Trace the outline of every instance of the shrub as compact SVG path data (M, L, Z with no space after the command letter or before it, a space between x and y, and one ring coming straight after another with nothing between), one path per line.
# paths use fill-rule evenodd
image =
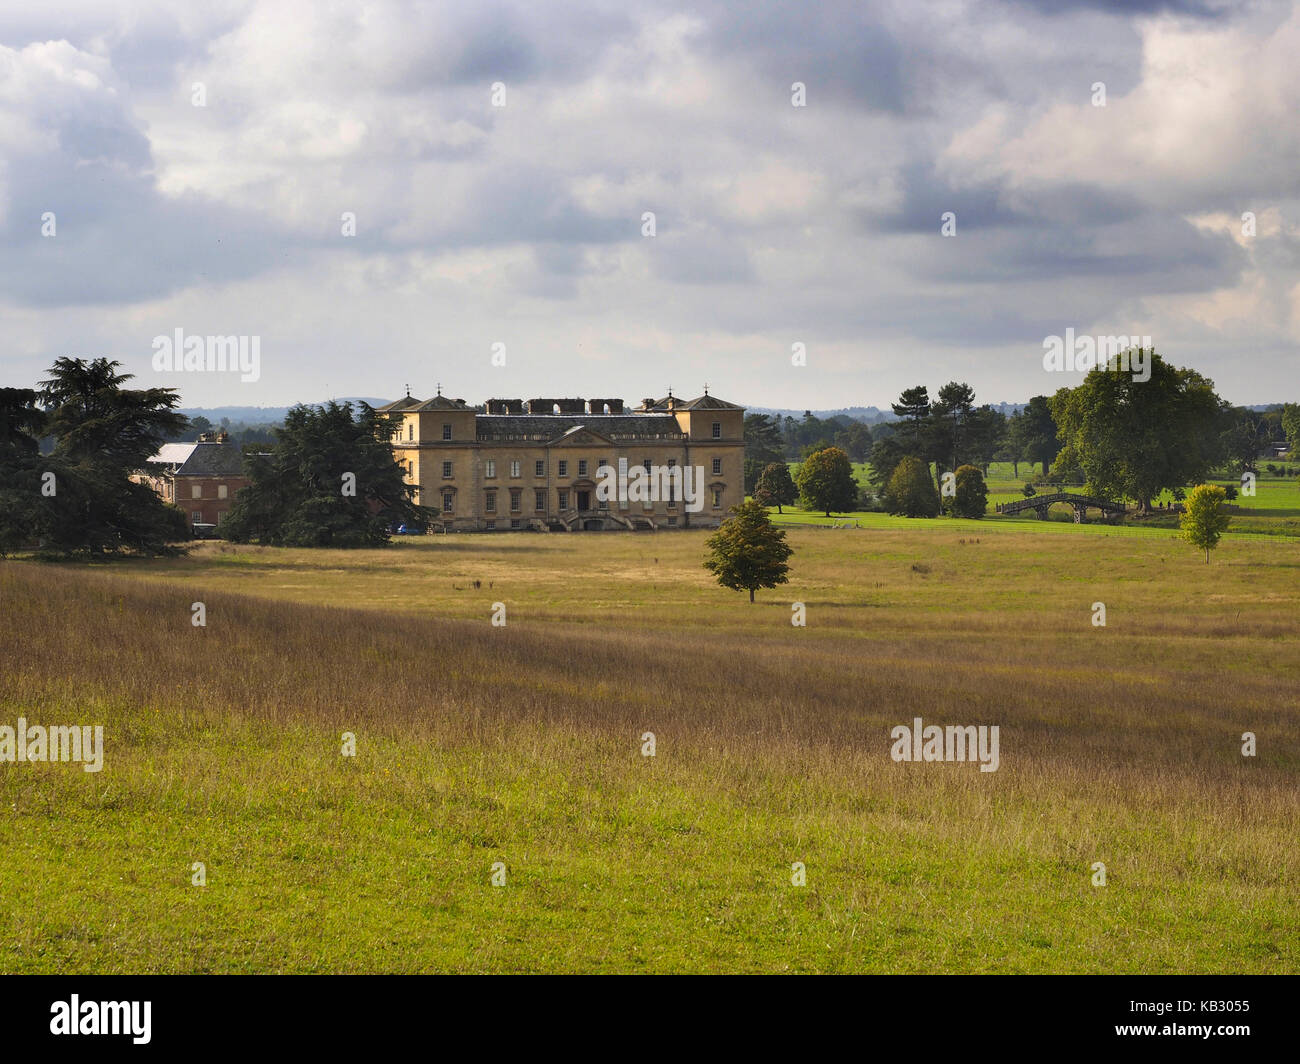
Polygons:
M971 465L962 465L955 472L955 495L947 501L949 510L953 516L969 518L982 518L987 510L987 487L980 469Z
M927 466L917 458L909 456L900 461L889 481L884 500L890 513L910 517L936 517L940 509L940 500Z

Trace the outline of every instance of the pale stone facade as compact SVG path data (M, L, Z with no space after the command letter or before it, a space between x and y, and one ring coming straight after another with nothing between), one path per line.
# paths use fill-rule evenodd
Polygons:
M378 409L394 420L393 450L417 490L416 502L436 512L439 529L474 531L521 529L556 530L641 529L717 527L730 507L743 502L743 408L706 394L694 400L645 400L640 407L625 413L621 399L576 399L489 400L485 413L442 395L422 402L409 396ZM693 512L678 491L654 501L599 498L600 467L606 464L625 474L634 466L659 468L675 466L703 472L691 481L703 505Z

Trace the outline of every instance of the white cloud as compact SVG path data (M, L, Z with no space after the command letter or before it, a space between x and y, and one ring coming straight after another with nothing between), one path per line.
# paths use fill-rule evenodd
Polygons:
M1073 323L1148 323L1175 360L1205 369L1238 401L1276 394L1296 349L1298 92L1291 56L1300 48L1300 15L1273 7L1223 19L1126 18L1081 6L1043 15L1029 4L947 3L937 17L901 3L742 10L704 0L686 15L647 0L567 6L367 3L363 6L250 2L88 5L47 16L49 41L22 12L0 12L0 304L13 327L5 383L29 383L59 353L146 353L148 337L172 329L263 334L265 369L255 397L208 380L185 382L187 403L277 404L333 394L386 394L436 377L467 398L550 390L604 373L599 390L649 393L706 376L720 395L771 405L884 404L906 385L965 376L986 400L1023 399L1044 385L1025 370L1044 333ZM1258 212L1259 236L1243 242L1230 225L1246 208ZM512 351L509 375L491 368L486 353L497 338ZM939 212L957 205L959 236L939 237ZM38 237L42 209L59 211L59 239ZM789 343L809 344L807 372L789 370ZM1109 107L1090 107L1091 81L1108 81ZM807 82L809 107L790 107L790 81ZM640 237L643 210L656 211L660 236ZM341 212L357 213L357 237L339 234ZM490 106L491 83L506 83L507 107ZM194 81L206 86L208 107L190 105ZM1269 356L1242 363L1242 339Z

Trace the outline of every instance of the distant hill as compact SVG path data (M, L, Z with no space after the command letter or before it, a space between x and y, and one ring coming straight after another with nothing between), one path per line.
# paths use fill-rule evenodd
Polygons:
M846 408L811 410L812 414L819 419L823 420L836 416L845 416L870 424L896 420L891 409L882 410L874 406L855 406ZM805 410L786 408L769 408L758 406L746 406L746 413L763 413L782 419L788 416L798 420L803 418ZM987 404L994 410L1008 416L1020 412L1028 404L1023 402L1001 402ZM1258 412L1266 412L1281 408L1281 403L1249 405L1245 408Z
M230 406L213 408L181 408L180 412L191 417L202 416L218 426L225 417L233 424L255 425L281 423L290 407L266 407ZM812 410L813 415L823 420L836 416L845 416L869 424L895 420L892 410L869 406L854 406L844 408ZM747 413L765 413L781 419L788 416L800 421L805 413L804 409L746 406ZM1008 416L1023 409L1026 403L1001 402L988 404L994 409ZM393 401L387 398L367 397L350 397L336 401L365 402L373 406L381 406ZM1261 412L1278 409L1281 403L1248 405L1248 409Z
M810 412L821 421L836 416L844 416L869 424L895 420L892 409L883 410L874 406L855 406L845 408L814 410ZM747 413L764 413L782 419L789 415L799 421L803 418L805 411L801 409L753 407L746 407ZM989 405L994 409L1008 416L1024 408L1025 403L995 403Z
M892 411L879 409L873 406L867 407L853 407L830 410L812 410L811 413L816 417L823 420L835 416L847 416L855 420L871 423L893 419ZM771 408L756 406L746 406L746 414L760 413L767 414L779 419L789 416L801 421L805 413L805 409Z
M219 425L223 417L227 418L232 424L243 423L249 425L278 423L283 421L290 407L285 406L275 407L230 406L213 408L199 408L181 407L179 412L189 417L203 416L215 425ZM380 406L389 403L392 399L368 397L346 397L335 400L339 402L365 402L372 406Z

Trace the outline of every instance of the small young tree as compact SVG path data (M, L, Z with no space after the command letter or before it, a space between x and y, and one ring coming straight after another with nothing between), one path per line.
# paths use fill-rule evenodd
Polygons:
M1202 484L1195 487L1187 497L1186 507L1180 518L1181 535L1187 541L1200 548L1205 550L1207 565L1210 560L1210 551L1215 548L1223 532L1227 529L1231 517L1221 511L1226 498L1225 490L1218 485Z
M750 603L754 602L756 588L771 588L787 582L788 567L786 563L793 551L786 542L785 533L771 524L767 511L761 503L752 500L731 508L731 515L705 543L710 552L703 566L715 574L720 585L731 589L748 591Z
M1031 482L1027 482L1023 485L1022 494L1025 498L1030 498L1036 495L1036 490L1034 486Z
M905 457L898 465L889 481L885 499L890 513L910 517L936 517L940 509L940 500L927 467L921 460L914 457Z
M955 517L982 518L987 510L987 487L982 474L977 467L970 465L961 465L955 472L955 495L948 501L950 511Z
M798 490L790 474L788 465L783 462L775 462L765 466L758 480L755 494L755 498L761 490L764 496L764 505L776 505L779 513L783 513L782 506L794 503L798 496Z
M800 496L806 509L823 511L826 517L831 517L831 511L850 512L857 503L858 488L852 474L852 466L847 454L836 447L826 447L811 454L800 464L797 483Z

